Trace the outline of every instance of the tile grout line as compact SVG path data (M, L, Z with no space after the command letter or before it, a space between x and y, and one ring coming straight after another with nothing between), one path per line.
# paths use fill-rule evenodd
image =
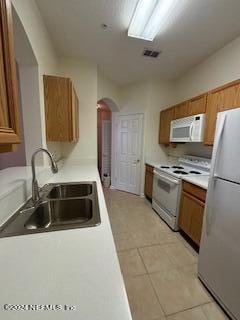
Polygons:
M192 309L200 308L205 305L213 303L214 302L207 302L197 305L194 306L189 308L184 308L183 310L168 314L164 314L167 316L165 317L168 317L180 314L181 313L185 312L189 310L194 310ZM206 314L202 311L204 315L206 318L206 320L212 320L208 318Z
M156 247L157 246L162 247L170 245L179 244L183 245L188 252L194 257L198 257L198 253L196 251L196 255L193 253L185 239L182 239L177 236L175 242L174 240L166 243L159 243L159 242L152 244L145 245L141 246L135 245L131 248L120 250L116 250L118 254L124 253L125 252L129 252L133 250L136 250L140 258L145 270L144 269L145 273L142 274L125 276L125 278L123 274L122 275L124 282L125 283L126 278L134 278L138 277L149 276L147 277L150 281L150 285L153 290L155 297L156 297L162 311L163 315L167 320L170 316L174 315L190 310L197 308L200 308L205 305L209 305L215 301L208 301L192 307L186 308L177 312L166 314L163 308L154 285L151 275L153 275L160 272L160 270L152 272L149 272L147 268L142 255L141 254L140 250L146 248ZM194 265L198 262L194 263L188 264L185 266L179 266L173 263L174 262L170 259L171 263L172 263L174 268L176 268L180 269L189 266ZM201 309L203 313L206 318L206 320L210 320L203 310ZM126 234L132 234L131 230L127 230ZM163 232L167 232L164 229L160 231ZM114 215L112 215L114 220L115 216ZM118 204L117 206L121 209L121 208ZM167 252L166 253L169 258L170 258ZM162 319L161 317L157 319ZM112 232L114 235L113 231L112 229ZM119 215L116 216L117 218Z
M156 297L159 304L162 312L165 317L165 313L162 305L160 302L159 298L155 289L153 285L151 277L149 272L148 271L148 270L143 259L143 257L142 257L140 252L138 248L138 252L140 257L147 272L147 275L150 282L150 284L153 290L155 297Z

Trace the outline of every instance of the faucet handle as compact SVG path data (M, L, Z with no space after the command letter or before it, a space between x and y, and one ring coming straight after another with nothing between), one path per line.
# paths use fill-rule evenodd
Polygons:
M53 161L51 170L52 170L53 173L57 173L58 171L58 167L56 161Z

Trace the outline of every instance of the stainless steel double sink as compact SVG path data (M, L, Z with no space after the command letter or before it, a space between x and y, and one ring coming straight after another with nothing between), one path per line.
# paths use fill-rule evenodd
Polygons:
M41 200L34 206L31 199L22 207L4 224L0 230L0 237L4 237L27 234L43 232L89 227L97 226L101 223L100 216L96 182L81 182L77 183L72 183L50 184L45 185L41 190Z

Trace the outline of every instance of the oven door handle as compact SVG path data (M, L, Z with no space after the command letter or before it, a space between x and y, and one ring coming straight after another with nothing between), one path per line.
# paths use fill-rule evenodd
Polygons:
M156 176L156 178L163 181L168 184L172 186L179 184L179 180L175 180L174 178L174 180L170 178L163 176L157 172L155 170L154 172L154 176Z

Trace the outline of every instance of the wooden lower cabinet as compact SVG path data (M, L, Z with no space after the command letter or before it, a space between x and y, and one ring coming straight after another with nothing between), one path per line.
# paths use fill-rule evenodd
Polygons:
M178 224L179 224L179 228L185 232L197 245L200 245L201 236L204 211L205 202L206 194L206 190L186 182L183 182L183 187Z
M152 200L153 183L153 167L147 164L145 166L146 169L145 174L145 187L144 191L145 195L148 199Z

